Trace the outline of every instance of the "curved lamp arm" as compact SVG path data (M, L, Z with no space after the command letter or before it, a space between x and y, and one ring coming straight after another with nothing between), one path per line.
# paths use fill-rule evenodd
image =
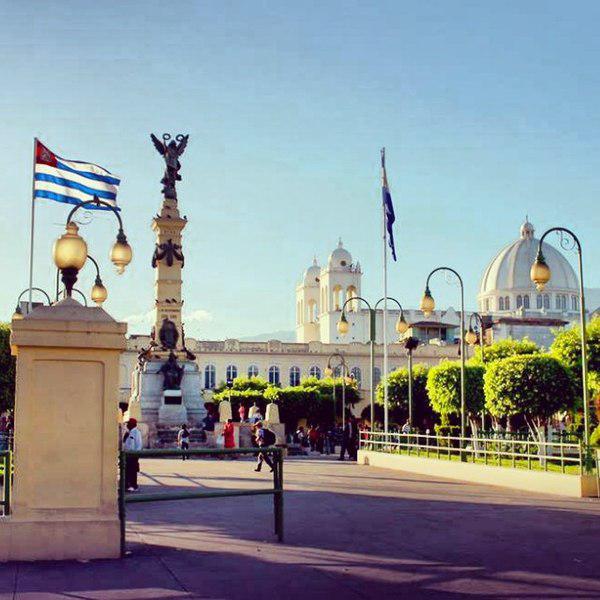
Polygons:
M96 205L101 205L112 211L115 215L119 223L119 228L122 233L123 229L123 225L121 217L118 210L111 204L103 200L100 200L97 196L93 196L93 200L83 201L79 201L69 213L66 220L67 226L75 213L81 208L91 204Z
M461 277L457 271L449 267L442 266L444 267L439 267L431 271L427 278L426 283L426 290L429 290L429 283L431 278L436 272L441 271L448 271L452 273L456 276L459 281L461 288L463 288L463 281Z
M576 244L578 252L581 254L582 250L581 244L577 236L570 230L566 228L562 227L554 227L547 230L541 237L538 244L538 253L543 255L542 250L542 245L545 238L549 233L554 232L559 232L566 233L572 237Z
M342 306L341 312L344 314L346 305L354 301L359 300L365 303L370 311L372 308L370 304L367 300L360 296L354 296L346 299Z
M379 300L377 302L374 307L375 311L376 310L380 303L387 299L392 301L396 303L399 308L401 312L401 316L403 313L403 308L399 301L396 299L392 297L386 296L388 297L383 297Z
M48 305L51 305L51 300L49 296L46 291L40 288L36 287L32 287L31 290L38 291L42 293L46 298L48 302ZM17 306L18 306L21 299L25 293L29 292L30 288L26 288L26 289L22 291L18 297L17 302Z

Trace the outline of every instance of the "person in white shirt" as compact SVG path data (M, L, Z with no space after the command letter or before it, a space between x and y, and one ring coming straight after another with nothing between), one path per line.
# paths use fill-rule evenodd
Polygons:
M140 432L137 428L137 420L131 417L126 424L126 431L123 438L123 450L128 451L138 451L142 449L142 437ZM136 456L126 456L125 467L125 485L128 492L133 492L138 490L137 476L139 469L139 458Z
M182 424L181 428L178 433L178 446L183 450L189 449L190 433L188 429L186 424ZM188 458L184 453L182 456L182 460L187 460Z

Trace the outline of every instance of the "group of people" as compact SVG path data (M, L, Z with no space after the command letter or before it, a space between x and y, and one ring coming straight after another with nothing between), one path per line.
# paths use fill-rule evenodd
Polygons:
M313 452L318 452L322 454L334 454L336 450L336 446L340 444L340 453L339 460L344 461L347 453L349 460L356 460L357 456L359 437L361 427L357 419L353 416L349 416L342 427L338 424L326 426L312 424L306 429L300 425L292 437L292 441L300 446Z

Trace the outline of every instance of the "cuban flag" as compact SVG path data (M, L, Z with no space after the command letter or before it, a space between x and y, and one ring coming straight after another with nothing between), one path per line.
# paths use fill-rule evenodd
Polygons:
M387 232L388 242L392 255L394 261L397 261L393 232L393 225L395 221L395 215L391 195L388 184L385 163L385 152L383 149L381 154L382 174L382 196L385 224Z
M95 164L64 159L52 152L36 139L34 175L34 198L42 198L68 204L76 204L82 201L92 201L96 197L108 203L118 210L116 203L118 188L121 180L105 169ZM91 210L110 210L106 206L90 204L85 208Z

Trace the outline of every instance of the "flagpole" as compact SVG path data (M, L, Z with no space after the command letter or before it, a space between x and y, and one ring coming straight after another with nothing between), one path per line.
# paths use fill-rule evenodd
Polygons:
M37 145L38 141L37 137L34 137L32 168L32 185L31 208L31 218L30 241L29 273L29 286L28 309L29 314L32 310L33 277L33 266L34 244L35 211L35 176L36 154Z
M384 433L387 434L389 429L388 416L388 357L387 334L387 240L387 231L385 203L383 197L383 191L386 179L385 164L385 148L382 148L381 153L382 175L382 203L383 225L383 321L382 325L383 337L382 341L383 345L384 407Z

